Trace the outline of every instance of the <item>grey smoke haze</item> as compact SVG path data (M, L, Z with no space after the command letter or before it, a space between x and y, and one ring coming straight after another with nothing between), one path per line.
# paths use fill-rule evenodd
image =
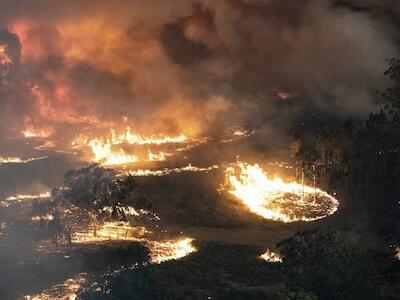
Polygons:
M0 132L3 136L14 137L24 128L26 119L36 127L49 129L59 143L68 143L74 134L121 126L123 116L128 117L128 124L142 132L183 132L198 134L223 131L230 126L245 126L258 128L270 135L293 132L293 127L313 115L317 119L341 120L348 117L362 118L377 107L376 90L384 88L385 59L398 56L398 18L400 11L397 1L333 1L310 0L300 1L279 0L163 1L50 1L19 1L5 0L0 3L0 43L8 45L7 50L13 61L9 74L2 79L0 98L1 111ZM295 95L285 104L276 96L276 91L286 91ZM43 99L31 91L34 85L43 93Z

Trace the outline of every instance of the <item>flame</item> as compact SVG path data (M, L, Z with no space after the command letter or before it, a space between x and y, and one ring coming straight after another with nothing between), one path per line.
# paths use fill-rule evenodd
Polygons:
M0 45L0 66L2 66L2 68L0 70L0 74L5 75L9 72L9 64L13 63L12 62L12 59L8 56L7 51L7 45Z
M50 128L37 128L33 123L30 117L26 116L24 119L24 129L22 133L25 137L26 138L37 138L35 137L42 138L46 138L50 136L53 132L54 131Z
M42 160L48 158L47 156L43 156L41 157L24 159L17 157L1 157L0 155L0 165L3 164L15 163L17 164L28 163L33 161Z
M156 263L161 263L166 261L179 259L188 255L198 250L192 245L193 239L189 238L182 238L180 239L174 239L162 241L154 241L146 242L150 249L151 262ZM53 286L45 290L39 294L23 296L25 300L76 300L79 290L87 283L87 276L84 272L72 278L68 279L62 283Z
M77 243L90 243L94 242L115 241L139 241L147 234L152 233L144 227L135 227L131 226L128 222L108 222L98 225L92 225L85 229L78 231L74 233L72 238L72 242Z
M45 220L49 221L54 219L54 216L50 214L47 214L43 216L34 216L30 219L33 221L38 221Z
M188 255L198 250L192 245L193 239L189 238L182 238L184 239L173 240L157 241L153 241L148 243L150 248L151 258L152 262L157 263L165 262L166 261L179 259Z
M50 288L45 290L39 294L33 295L28 295L24 296L24 299L29 300L76 300L78 292L81 288L87 281L85 273L81 273L73 278L68 279L62 283L55 285Z
M282 258L276 253L268 249L267 249L265 253L260 256L260 258L268 262L275 263L280 263L282 262Z
M294 96L290 93L282 90L278 91L277 90L276 94L281 100L285 101Z
M148 151L148 161L165 161L168 155L169 156L173 154L167 153L166 153L162 151L158 153L154 153L149 150Z
M189 141L185 135L171 136L159 135L145 136L133 133L129 125L122 133L118 134L113 128L108 137L98 137L90 139L88 136L80 135L73 140L72 146L76 148L90 147L92 154L92 160L107 166L114 165L121 165L133 163L141 161L141 159L136 155L127 153L121 146L126 145L149 146L157 146L164 145L188 143ZM174 155L163 151L156 153L147 148L147 157L142 160L152 161L164 161L169 156Z
M219 167L218 165L214 165L209 167L200 167L194 166L191 164L186 165L188 166L173 168L172 169L166 168L157 170L157 169L154 170L150 169L146 169L128 170L130 171L120 173L119 176L124 176L128 175L140 177L147 176L164 176L176 173L189 172L207 172L218 169Z
M128 126L123 133L118 135L114 129L111 130L111 143L115 145L118 144L122 144L153 145L157 145L175 143L183 143L187 141L187 137L185 135L181 135L173 137L167 136L155 136L155 135L148 137L132 133L130 127Z
M140 159L136 155L124 153L126 152L122 149L117 150L119 151L112 151L113 145L108 141L105 142L99 139L93 139L88 144L91 148L94 156L93 161L101 163L104 165L117 165L133 163L137 162Z
M12 63L12 62L11 58L7 55L7 45L0 45L0 64L5 64Z
M288 184L279 178L270 179L266 173L260 168L258 164L250 165L239 161L235 166L228 167L226 170L226 181L225 186L229 189L229 193L233 195L249 208L250 211L266 219L284 222L286 223L298 221L311 221L323 218L334 213L338 208L339 204L338 201L327 193L317 188L308 187L294 182Z
M7 197L5 200L6 201L22 201L31 200L42 199L46 199L51 197L51 193L49 192L43 192L45 193L35 194L19 194L12 196Z
M34 82L28 82L28 86L32 95L36 101L37 106L39 110L40 116L49 121L56 122L66 122L72 124L86 124L97 125L100 123L97 117L90 115L81 115L68 103L70 99L68 94L70 89L62 83L60 78L49 75L49 79L54 83L55 87L54 95L47 92L38 84ZM57 103L52 103L55 101L50 101L53 97Z
M0 224L0 236L3 235L5 234L1 231L8 229L7 228L7 223L3 222L1 223Z
M399 247L395 247L395 258L398 260L400 260L400 247L398 246Z
M246 130L242 128L234 128L230 130L230 134L229 138L225 138L221 140L221 143L228 143L241 139L248 137L254 134L256 132L253 130Z
M133 216L137 217L142 216L146 216L150 219L159 221L160 219L156 214L144 209L138 209L138 210L131 206L126 206L128 207L121 207L121 208L126 216ZM104 206L102 210L109 213L110 215L113 211L113 208L110 206Z
M159 263L169 260L181 258L197 250L192 244L193 239L189 238L184 238L163 240L159 241L146 239L146 235L153 233L144 227L133 227L127 222L107 222L97 226L92 225L85 229L78 231L73 234L72 241L74 243L97 243L109 241L137 241L144 242L149 248L152 262Z
M146 244L150 249L150 257L152 263L161 263L166 261L180 259L198 250L192 245L193 239L189 238L181 238L179 239L174 239L159 241L147 241ZM87 276L84 272L72 278L68 279L62 283L55 285L50 288L45 290L39 294L33 295L28 295L24 296L24 299L29 300L76 300L79 290L87 283ZM117 270L114 272L118 272L121 270Z

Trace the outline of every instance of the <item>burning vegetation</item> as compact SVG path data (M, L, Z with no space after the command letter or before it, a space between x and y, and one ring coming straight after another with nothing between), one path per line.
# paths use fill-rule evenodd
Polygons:
M72 142L72 146L79 148L86 147L90 147L92 154L92 160L105 166L111 166L126 165L142 161L164 161L169 156L174 155L159 149L164 146L168 151L179 152L184 151L185 148L190 148L202 142L202 140L189 140L185 135L171 136L159 135L145 136L133 133L128 126L120 135L113 129L108 137L98 137L90 139L89 137L83 135L79 136ZM131 153L132 149L135 152L136 154Z
M226 182L223 188L233 195L245 205L248 207L250 211L261 216L266 219L281 221L285 223L299 221L312 221L323 218L332 214L338 209L339 203L336 199L325 192L315 187L314 188L296 183L285 183L282 179L278 178L271 179L268 174L263 171L258 164L250 165L239 161L237 164L226 169Z
M9 66L12 62L12 60L7 53L7 45L1 45L0 43L0 75L5 76L9 71Z
M159 300L238 299L265 300L398 300L400 293L400 227L399 216L400 172L400 59L391 59L383 79L384 59L399 56L400 9L391 1L352 0L262 1L250 0L140 1L22 1L0 0L0 298L36 300L123 300L132 299Z

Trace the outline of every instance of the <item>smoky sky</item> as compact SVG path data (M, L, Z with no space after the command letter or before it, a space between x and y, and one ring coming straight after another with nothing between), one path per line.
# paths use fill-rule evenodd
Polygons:
M7 46L7 54L12 60L7 74L0 79L0 134L5 138L19 137L26 126L46 130L56 142L68 144L75 133L95 132L128 125L142 133L184 133L198 135L222 132L232 126L250 127L273 134L277 131L286 134L312 117L321 126L328 120L343 120L349 117L361 119L380 107L376 91L384 88L387 83L384 77L385 59L398 56L400 8L396 1L339 1L305 0L301 1L279 0L213 0L97 1L3 0L0 4L0 43ZM284 101L276 95L282 91L292 96Z

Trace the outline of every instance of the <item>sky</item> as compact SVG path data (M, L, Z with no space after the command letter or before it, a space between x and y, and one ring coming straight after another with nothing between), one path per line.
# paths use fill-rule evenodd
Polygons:
M347 0L195 0L117 0L113 1L65 0L1 0L0 6L0 155L26 154L39 144L32 134L58 149L65 149L78 134L94 135L129 126L136 132L143 134L162 134L196 136L221 136L233 127L257 130L266 146L275 138L291 136L298 127L313 128L351 118L361 120L379 108L378 90L384 89L387 84L384 74L387 59L399 56L400 5L397 1Z

